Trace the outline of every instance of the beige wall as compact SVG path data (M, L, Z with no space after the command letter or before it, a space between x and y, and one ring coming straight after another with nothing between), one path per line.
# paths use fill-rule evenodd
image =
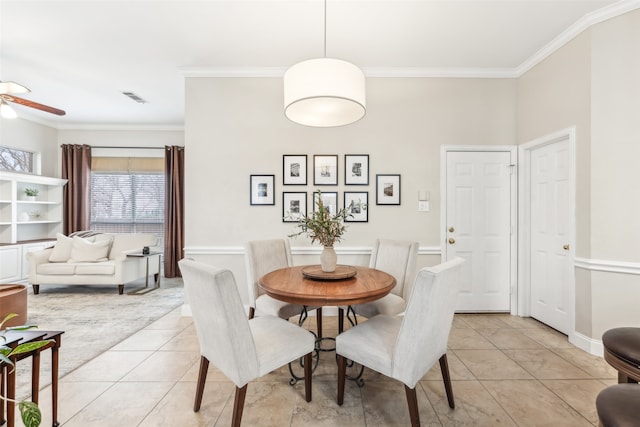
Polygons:
M640 299L640 277L637 273L619 272L618 263L637 272L640 261L640 199L638 195L640 147L640 77L640 11L635 11L598 24L587 30L518 79L517 140L523 143L571 126L576 125L576 256L582 261L576 269L576 331L590 339L599 340L606 329L623 325L640 325L637 303Z
M640 166L640 10L606 21L592 28L592 79L591 90L592 106L591 215L592 219L591 236L591 259L640 264ZM592 337L598 339L606 329L618 326L640 326L640 275L593 271L591 275L593 323Z
M17 148L38 153L40 153L41 167L41 175L48 176L59 177L59 169L57 165L57 131L50 127L19 118L11 119L6 119L0 118L0 145Z
M590 60L590 32L587 30L518 79L517 143L521 144L572 126L576 126L576 210L578 214L576 220L576 256L590 257L590 192L589 188L590 176L591 130L590 111L590 85L591 81Z
M351 223L344 239L337 249L341 262L352 261L341 254L341 248L370 248L376 238L412 239L433 250L438 256L421 256L421 265L439 262L440 216L440 148L442 144L490 144L511 145L515 143L515 79L431 79L367 78L367 114L363 120L345 127L321 129L305 127L291 122L284 117L282 78L187 78L185 135L186 147L186 244L188 253L199 247L200 257L212 263L228 261L228 253L220 248L240 248L248 240L287 236L295 231L294 224L282 222L282 191L308 191L308 207L315 187L310 173L307 186L282 186L282 155L287 154L307 154L311 172L314 154L337 154L339 158L339 186L321 187L325 191L338 191L339 207L343 204L343 191L369 191L369 223ZM249 206L249 174L274 174L276 186L275 206ZM401 206L376 206L375 201L375 174L401 174ZM370 162L370 186L344 186L344 154L368 154ZM431 212L417 212L418 190L428 190L431 195ZM244 261L232 263L237 280L244 284ZM309 246L307 239L301 238L292 241L293 248ZM366 258L355 260L360 263L368 263Z

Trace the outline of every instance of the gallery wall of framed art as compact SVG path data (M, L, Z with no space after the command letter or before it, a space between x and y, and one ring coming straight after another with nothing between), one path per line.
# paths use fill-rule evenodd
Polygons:
M371 206L368 192L375 191L375 206L399 206L401 202L400 174L376 173L374 183L370 179L370 156L366 154L345 154L341 156L336 154L283 154L282 159L282 184L284 188L281 193L282 203L281 217L283 222L296 222L310 211L315 211L317 204L317 190L321 191L324 205L328 207L331 213L335 213L342 208L349 209L350 215L345 222L358 223L368 223ZM274 205L277 197L275 186L275 175L265 174L251 174L250 179L250 202L251 206L262 205ZM342 195L330 187L339 187L341 178L343 187ZM348 190L353 185L354 191Z

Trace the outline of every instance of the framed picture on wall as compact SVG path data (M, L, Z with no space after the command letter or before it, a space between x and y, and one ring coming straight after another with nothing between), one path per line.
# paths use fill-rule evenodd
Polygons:
M376 174L376 205L400 205L400 174Z
M275 177L274 175L250 175L250 205L275 205L275 200L274 195L275 191L274 187Z
M344 192L344 206L352 216L345 218L345 222L368 222L368 192Z
M345 154L345 185L369 185L369 155L357 155Z
M283 185L307 185L307 155L283 155Z
M307 192L283 192L283 222L296 222L301 218L306 216L307 208Z
M314 185L338 185L338 155L314 155Z
M332 215L337 213L338 205L337 199L339 194L336 192L321 192L322 200L324 205L329 211ZM314 191L313 196L313 211L315 212L317 209L318 193Z

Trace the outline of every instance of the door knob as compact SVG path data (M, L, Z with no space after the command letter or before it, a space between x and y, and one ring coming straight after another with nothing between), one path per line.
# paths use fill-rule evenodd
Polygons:
M449 238L448 241L449 244L455 244L455 239L453 238Z
M565 244L564 246L563 244L563 248L566 252L567 251L570 249L570 245L569 244Z
M454 227L451 227L447 230L450 232L454 232L455 231Z

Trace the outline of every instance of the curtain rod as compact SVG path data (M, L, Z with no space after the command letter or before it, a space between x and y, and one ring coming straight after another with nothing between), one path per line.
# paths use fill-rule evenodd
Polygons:
M106 149L147 149L160 150L164 150L165 148L164 146L160 147L151 147L131 146L90 146L91 148Z

